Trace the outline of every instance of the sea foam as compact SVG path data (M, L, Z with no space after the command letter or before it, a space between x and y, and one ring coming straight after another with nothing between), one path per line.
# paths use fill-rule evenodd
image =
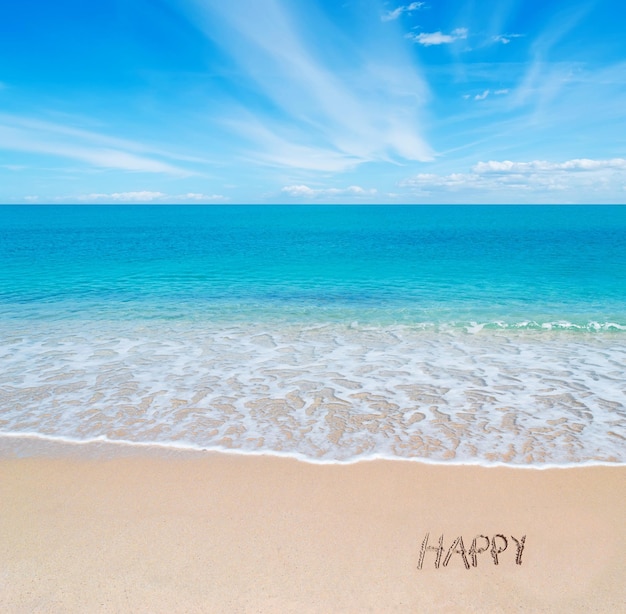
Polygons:
M75 441L112 441L183 448L285 454L313 461L351 461L375 457L403 458L437 462L477 462L483 464L539 465L626 461L626 382L623 376L626 350L621 333L587 333L527 328L450 327L446 330L424 327L321 324L305 326L290 324L239 324L230 326L161 321L148 325L129 322L48 324L32 322L28 328L7 333L0 348L2 404L0 433L31 435Z

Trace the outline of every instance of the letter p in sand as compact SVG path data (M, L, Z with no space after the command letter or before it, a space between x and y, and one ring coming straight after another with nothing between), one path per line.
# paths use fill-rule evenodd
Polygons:
M498 565L498 555L506 550L508 545L508 541L504 535L500 534L493 535L491 542L491 554L493 558L495 565ZM502 545L498 546L496 542L499 539Z

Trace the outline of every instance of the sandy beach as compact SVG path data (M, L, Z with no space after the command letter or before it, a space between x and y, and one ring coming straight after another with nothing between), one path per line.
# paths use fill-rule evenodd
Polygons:
M0 462L0 612L21 612L618 612L626 605L626 529L626 467L601 467L539 470L430 465L397 461L372 461L342 466L308 464L284 458L212 454L162 457L150 454L113 458L44 457L6 458Z

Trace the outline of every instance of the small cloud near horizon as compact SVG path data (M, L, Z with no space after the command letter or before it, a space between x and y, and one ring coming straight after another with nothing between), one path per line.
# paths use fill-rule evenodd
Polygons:
M373 196L378 193L376 189L365 189L359 186L350 186L346 188L311 188L305 185L290 185L282 188L280 193L295 197L306 198L310 199L324 197L350 196L363 197Z
M117 192L107 194L105 193L94 193L79 196L77 200L84 202L134 203L152 203L156 202L167 203L194 202L222 202L228 199L221 195L208 195L200 193L188 193L180 195L171 195L158 191L146 191L139 191Z

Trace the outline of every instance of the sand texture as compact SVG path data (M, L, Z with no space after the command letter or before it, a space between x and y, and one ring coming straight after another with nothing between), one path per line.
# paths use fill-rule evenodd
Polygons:
M345 466L317 466L280 458L207 454L184 457L138 456L112 459L60 458L6 458L0 462L0 612L341 612L625 612L626 608L626 467L609 467L539 470L426 465L410 462L374 461ZM441 554L436 550L443 534Z

